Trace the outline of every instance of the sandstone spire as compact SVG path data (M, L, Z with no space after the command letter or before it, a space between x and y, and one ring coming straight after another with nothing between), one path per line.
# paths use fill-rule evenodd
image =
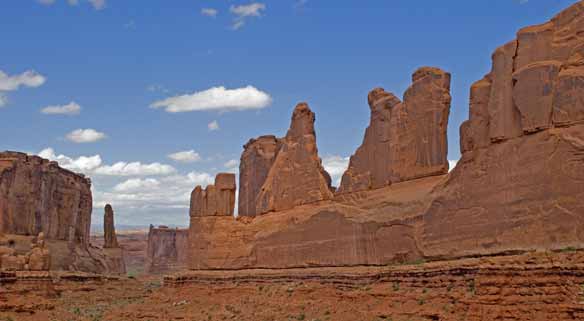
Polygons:
M338 193L351 192L379 188L397 182L434 175L444 174L448 172L447 151L447 140L446 136L450 103L450 74L436 68L424 67L417 70L412 77L412 84L405 93L403 104L395 95L386 92L381 88L377 88L369 93L368 100L371 112L370 125L366 130L363 142L351 158L349 167L343 176Z
M119 247L115 230L114 217L114 212L112 207L109 203L105 206L104 221L104 248L117 248Z
M282 141L282 145L278 153L256 200L256 213L261 214L273 211L279 211L289 209L299 205L333 198L331 187L331 178L322 166L318 153L314 128L315 116L306 103L300 103L295 108L292 117L291 124L286 136Z

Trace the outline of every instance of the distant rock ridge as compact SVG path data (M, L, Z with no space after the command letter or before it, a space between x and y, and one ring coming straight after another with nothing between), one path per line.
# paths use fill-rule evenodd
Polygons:
M450 93L450 74L437 68L424 67L417 70L412 76L413 82L404 95L403 103L394 95L381 88L376 88L369 93L368 100L371 112L371 118L362 144L350 159L349 166L343 176L337 194L354 192L384 187L394 183L424 177L448 173L447 148L447 127L451 100Z
M171 228L164 226L155 227L151 225L149 230L147 248L146 264L145 271L152 274L166 273L187 268L188 244L188 235L189 231L187 229Z
M240 164L239 216L252 216L289 209L299 205L306 204L334 198L330 175L325 171L319 158L314 127L315 115L306 103L300 103L294 109L289 130L284 138L279 139L273 136L262 136L245 144Z

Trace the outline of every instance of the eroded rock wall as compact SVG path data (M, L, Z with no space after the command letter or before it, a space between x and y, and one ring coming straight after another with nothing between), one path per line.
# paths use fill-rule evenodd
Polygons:
M447 129L451 98L450 93L450 74L437 68L424 67L417 70L412 76L412 84L405 93L403 103L394 95L378 87L369 93L368 100L371 112L370 126L366 129L364 141L351 158L348 169L344 174L337 193L345 193L380 188L398 182L430 176L448 173L447 148Z
M228 173L221 173L216 176L214 185L209 185L204 189L200 186L196 186L191 194L190 213L190 217L213 216L234 216L235 196L236 188L235 175Z
M523 29L518 32L517 39L496 50L493 56L493 67L490 73L471 87L470 119L461 125L461 146L462 158L443 186L439 186L439 194L426 214L422 239L428 255L440 257L453 255L478 254L528 249L557 248L582 245L584 241L584 153L584 126L581 115L584 110L584 56L582 52L584 45L584 2L579 2L544 24Z
M164 226L156 227L151 226L148 236L147 254L146 261L146 273L157 274L186 269L188 262L187 258L188 254L188 235L189 231L187 229L169 228Z
M492 71L471 87L469 120L460 127L462 158L450 174L413 179L420 176L443 173L447 167L442 149L447 147L440 139L444 121L436 121L434 126L409 132L401 129L408 128L410 113L435 100L442 102L429 112L413 118L425 123L447 116L447 74L429 68L413 74L414 83L406 94L405 103L399 103L390 95L379 90L373 93L373 106L393 106L389 115L390 138L397 137L399 149L393 154L390 146L388 163L395 169L391 185L379 189L337 194L334 198L281 210L277 206L268 208L279 212L253 218L205 217L191 218L190 239L192 257L190 267L194 269L288 268L318 266L380 265L421 260L434 260L536 250L564 249L569 247L584 248L584 101L582 97L584 82L581 73L584 66L584 0L570 7L544 25L522 29L517 39L494 51ZM277 163L292 159L298 154L285 154L285 142L268 176L275 177L263 185L279 190L287 182L301 183L294 171ZM355 159L366 159L365 146ZM377 161L363 162L364 172ZM373 147L386 148L381 138ZM418 173L417 164L430 165ZM375 116L387 119L387 111Z
M104 211L104 243L103 248L118 248L119 246L115 230L114 217L114 212L112 207L110 204L106 204Z
M87 246L89 239L92 205L91 185L90 180L82 176L61 168L55 163L39 157L15 152L1 152L0 157L0 232L8 234L37 235L42 231L47 239L68 241L73 244Z

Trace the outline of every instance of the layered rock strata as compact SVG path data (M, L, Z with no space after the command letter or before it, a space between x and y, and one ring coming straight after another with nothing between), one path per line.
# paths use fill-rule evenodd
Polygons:
M154 274L165 273L178 270L185 269L188 263L187 257L188 253L188 235L189 231L187 229L169 228L164 226L156 227L151 226L149 231L148 238L146 265L146 272Z
M333 198L330 175L325 171L319 158L314 127L315 115L306 103L300 103L294 109L289 130L284 138L278 139L272 136L263 136L245 145L240 165L240 202L239 213L243 216L251 216L290 209L297 206Z
M437 68L424 67L417 70L412 77L413 82L404 95L403 103L394 95L386 92L381 88L377 88L369 93L368 100L371 112L370 126L366 129L364 141L351 158L348 169L344 174L337 193L345 193L380 188L398 182L430 176L446 174L448 170L447 151L447 127L451 100L450 91L450 74Z
M104 211L104 243L103 248L117 248L119 247L115 230L114 217L114 212L112 207L110 204L106 204Z

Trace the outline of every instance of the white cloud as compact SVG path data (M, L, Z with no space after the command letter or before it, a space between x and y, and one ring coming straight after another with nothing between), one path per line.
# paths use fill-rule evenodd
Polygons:
M64 155L56 155L54 150L51 148L47 148L38 153L38 156L48 159L52 161L57 161L61 167L68 169L72 171L77 172L88 174L99 167L102 163L101 155L88 156L82 156L75 159Z
M330 175L332 180L332 186L339 186L341 181L342 176L348 167L350 157L345 157L334 155L325 157L322 161L323 166Z
M251 3L246 5L232 6L230 8L230 12L236 16L233 22L232 29L237 30L244 26L246 22L246 18L253 17L262 17L262 11L265 11L266 5L262 3L254 2L256 3Z
M145 179L133 178L134 179L129 179L123 182L116 185L113 189L113 191L122 193L126 192L141 192L150 190L158 188L160 186L160 182L156 179L150 178Z
M452 171L456 166L458 162L458 160L448 160L449 164L449 171Z
M200 160L201 160L201 157L198 153L193 150L188 150L190 151L184 151L178 152L171 154L168 155L168 157L178 162L189 163L196 162Z
M106 138L107 136L103 133L97 131L93 129L77 129L66 135L66 139L72 142L77 143L90 143L98 141Z
M237 171L239 166L239 161L234 159L227 161L224 165L224 167L228 169Z
M202 9L201 10L201 14L205 16L212 17L216 17L219 11L213 8L204 8Z
M158 208L167 211L179 209L188 209L191 192L196 185L202 185L203 187L214 182L214 177L208 173L202 172L191 172L185 175L173 175L164 177L157 179L130 179L115 185L110 191L104 191L100 188L94 189L94 207L102 207L109 203L115 204L118 207L130 209L147 208ZM184 216L188 217L186 210Z
M228 89L222 87L214 87L204 91L198 92L188 95L176 96L155 102L150 106L153 108L163 108L168 112L172 113L192 111L218 111L222 112L233 111L239 111L251 109L261 109L270 105L272 101L270 95L252 86L234 89Z
M215 120L214 120L208 124L208 130L211 131L216 131L220 129L218 122Z
M101 166L95 170L95 174L99 175L110 176L150 176L167 175L175 173L176 171L172 166L164 164L159 163L143 164L140 162L118 162L112 165Z
M8 92L17 90L21 87L27 87L34 88L38 87L42 85L46 82L46 78L40 74L30 70L17 75L10 76L4 72L0 70L0 107L5 106L8 102L8 98L6 94Z
M42 109L40 113L51 115L57 114L62 115L77 115L79 114L81 110L81 106L75 102L71 102L71 103L64 105L60 105L48 106Z
M93 6L96 10L100 10L104 9L106 5L106 1L104 0L88 0Z
M104 9L106 6L106 0L86 0L95 8L93 9L99 10ZM55 0L36 0L40 3L44 5L52 5L57 1ZM71 6L76 6L79 4L79 0L67 0L67 3Z

